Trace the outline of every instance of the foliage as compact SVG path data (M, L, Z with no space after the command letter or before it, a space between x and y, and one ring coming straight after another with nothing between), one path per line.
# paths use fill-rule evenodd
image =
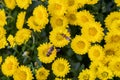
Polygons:
M17 73L23 73L19 76L24 76L23 80L36 80L38 76L40 80L39 74L42 75L42 79L51 80L58 80L59 76L55 76L61 74L62 78L60 80L85 80L84 77L88 75L89 80L92 80L96 78L96 80L102 79L118 80L120 79L120 59L119 61L120 55L120 14L119 9L120 11L120 5L119 7L120 2L116 0L23 0L0 0L0 57L0 69L0 80L14 80L14 74L17 80ZM16 60L19 64L18 69L20 69L16 74L12 73L9 76L3 73L2 66L5 62L8 67L13 65L11 64L7 64L6 60L10 55L14 56ZM58 73L60 69L66 69L65 73ZM107 72L107 78L105 74L102 77L103 72ZM61 58L62 62L58 61L58 65L56 62ZM74 1L74 6L69 6L72 5L72 1ZM98 71L93 71L97 68L98 68ZM67 1L71 3L68 5ZM99 53L102 54L99 57ZM44 74L44 70L45 72L47 74ZM54 67L52 67L53 65L54 63ZM54 72L58 70L58 72ZM5 17L4 15L5 12Z

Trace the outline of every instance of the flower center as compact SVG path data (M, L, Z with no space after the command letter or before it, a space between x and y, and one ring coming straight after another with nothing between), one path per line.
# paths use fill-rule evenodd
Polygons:
M40 76L45 76L44 71L40 72L39 73Z
M84 49L85 47L85 43L83 41L79 41L78 40L77 45L80 49Z
M100 55L100 54L99 50L94 50L94 53L93 53L95 57L99 57Z
M33 19L33 23L35 26L39 26L37 22L34 20Z
M40 71L39 74L39 80L46 80L44 79L48 76L45 74L45 71Z
M68 0L68 6L72 6L76 3L75 2L74 0Z
M111 37L111 42L116 42L120 41L120 35L115 35Z
M115 66L116 70L120 70L120 62L116 62Z
M62 6L60 4L56 3L54 5L54 9L57 10L61 10L62 8Z
M87 74L83 76L83 79L85 80L89 80L89 74Z
M37 15L39 16L36 16L40 19L44 18L43 17L42 13L39 12Z
M77 19L75 14L70 14L69 17L70 20L75 21Z
M13 64L14 63L10 62L8 64L8 70L12 70L13 66L12 68Z
M22 71L21 70L19 74L18 74L20 79L22 80L26 80L27 79L27 75L26 72Z
M120 23L117 25L117 29L120 30Z
M111 23L114 23L112 22L116 21L120 19L116 17L112 19Z
M61 19L57 19L56 22L57 26L62 26L63 24L63 20Z
M91 36L95 36L97 33L97 31L95 27L91 27L93 28L89 28L89 33Z
M108 49L108 51L107 49L105 53L107 57L107 55L110 56L116 54L114 53L116 52L110 49Z
M47 57L46 54L48 53L48 49L50 48L45 48L43 51L43 56L46 57Z
M56 39L59 41L61 41L65 38L60 34L59 33L56 37Z
M108 74L107 72L104 72L100 75L103 75L101 76L105 78L109 75Z
M60 63L59 64L57 67L58 71L62 72L63 70L64 72L65 66L65 65Z
M82 15L84 16L81 16L82 22L88 22L89 20L86 16Z

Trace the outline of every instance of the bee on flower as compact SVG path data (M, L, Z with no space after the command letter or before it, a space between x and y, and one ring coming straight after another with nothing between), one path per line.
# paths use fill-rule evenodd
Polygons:
M41 62L46 63L50 63L55 59L57 52L57 51L53 45L54 44L48 43L44 43L42 44L37 48L38 52L38 57Z
M68 42L69 44L71 37L70 39L70 34L66 28L58 28L60 27L53 29L50 33L50 34L49 38L51 43L56 47L63 47L67 45L68 45Z

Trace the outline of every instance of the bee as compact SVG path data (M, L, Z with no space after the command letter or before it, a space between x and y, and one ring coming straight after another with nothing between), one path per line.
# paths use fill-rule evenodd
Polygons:
M51 46L48 50L47 54L45 55L48 57L51 55L53 50L54 50L54 46Z
M66 35L62 33L61 35L67 40L70 41L70 38Z

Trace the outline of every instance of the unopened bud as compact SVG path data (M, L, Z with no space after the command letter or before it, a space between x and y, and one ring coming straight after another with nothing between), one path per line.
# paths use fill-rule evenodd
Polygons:
M27 51L25 51L22 56L28 56L29 54L29 52Z

